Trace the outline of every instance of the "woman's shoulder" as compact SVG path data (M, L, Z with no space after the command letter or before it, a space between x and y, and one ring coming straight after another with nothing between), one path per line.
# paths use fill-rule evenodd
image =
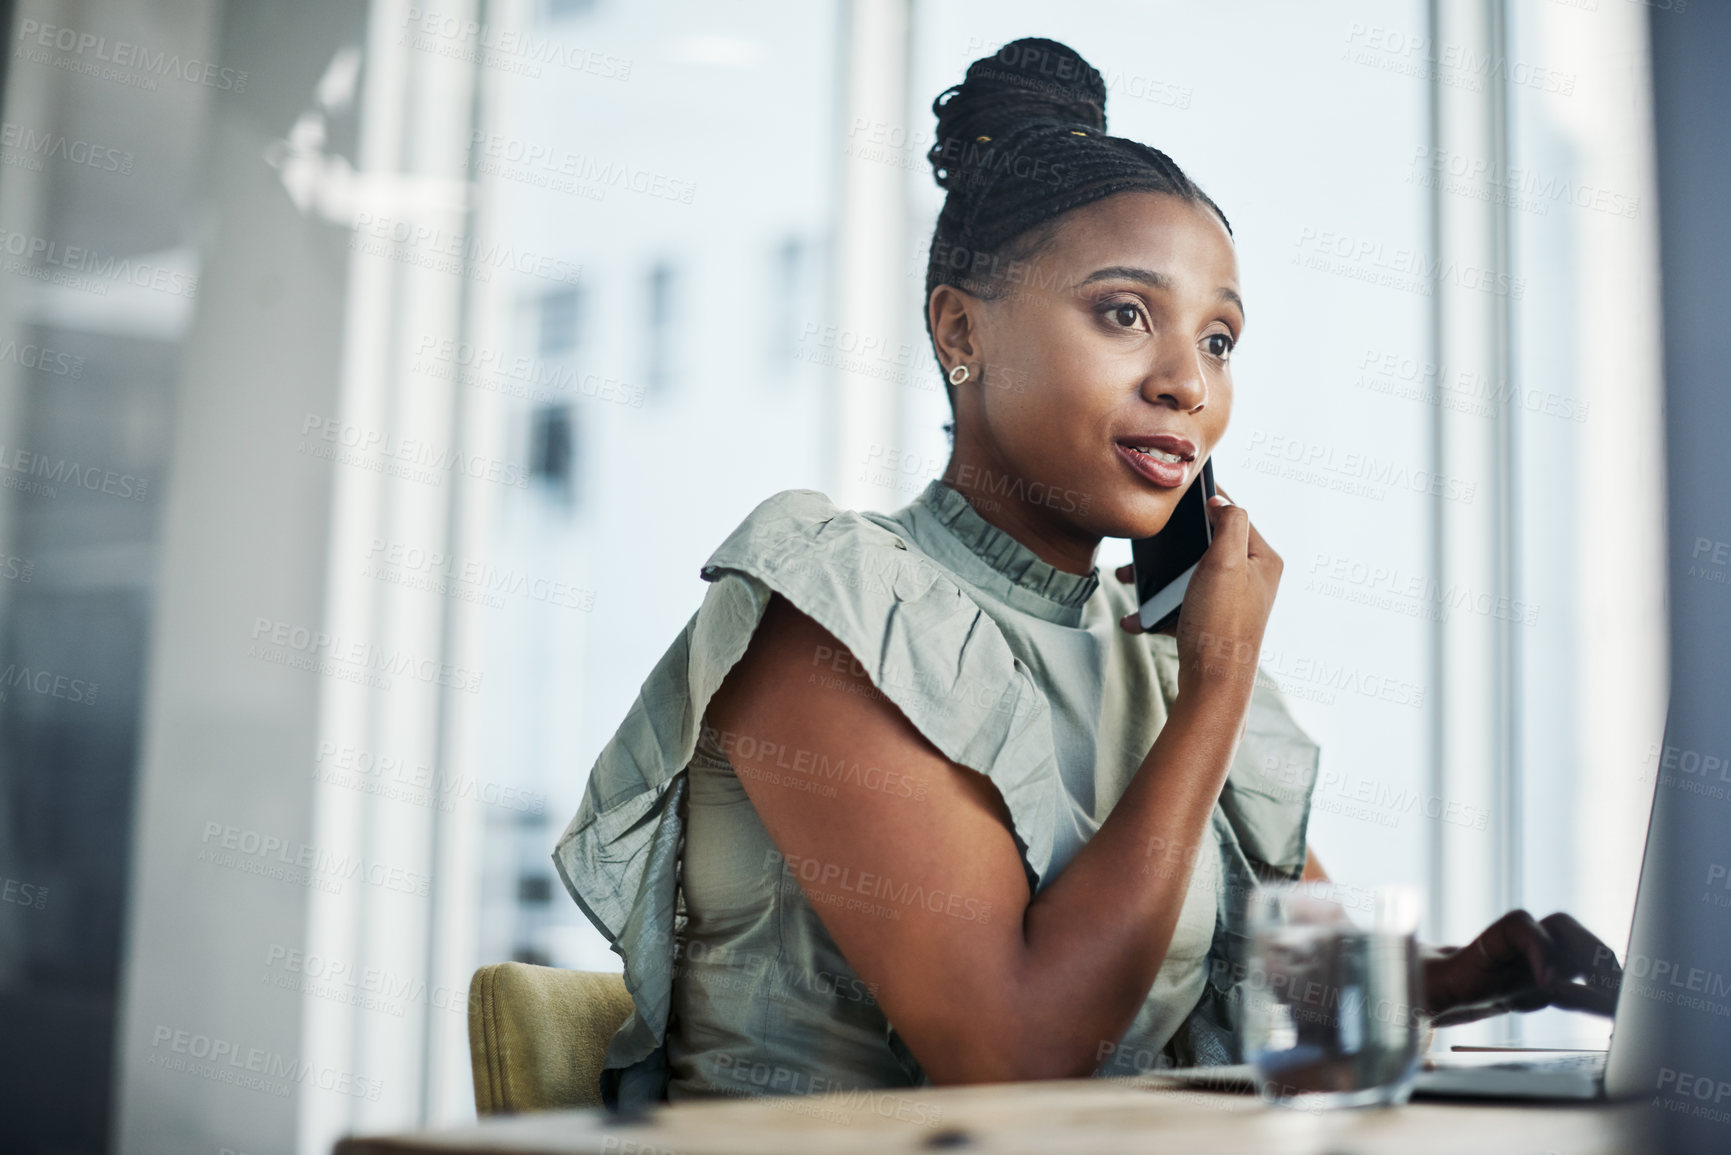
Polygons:
M891 515L839 507L826 494L810 489L789 489L775 493L758 504L712 553L700 571L704 580L714 582L729 572L750 575L797 604L809 599L849 605L861 612L880 612L918 600L929 610L972 612L978 610L952 571L921 550Z
M1032 669L1017 654L997 624L948 569L923 552L893 516L840 509L822 493L788 489L763 501L709 558L702 575L713 584L692 636L693 665L707 672L699 697L740 657L775 593L840 643L834 653L813 655L846 670L849 655L882 695L947 758L992 779L1006 799L1036 875L1044 870L1050 848L1049 811L1057 778L1048 704Z
M935 572L942 569L913 546L905 534L896 530L893 515L838 507L825 493L809 489L786 489L761 501L718 546L703 568L703 577L712 578L714 572L746 562L768 561L772 567L786 567L800 561L842 560L907 555L910 564Z

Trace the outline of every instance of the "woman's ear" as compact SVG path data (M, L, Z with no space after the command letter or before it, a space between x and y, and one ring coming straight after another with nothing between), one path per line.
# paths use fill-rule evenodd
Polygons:
M982 361L977 321L980 305L979 299L954 286L941 284L933 288L928 304L928 315L934 342L940 359L946 371L958 364Z

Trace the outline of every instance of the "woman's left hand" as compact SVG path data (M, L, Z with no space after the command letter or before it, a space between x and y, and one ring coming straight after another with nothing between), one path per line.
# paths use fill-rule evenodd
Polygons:
M1525 911L1516 909L1496 921L1465 948L1426 948L1421 962L1425 1007L1438 1027L1458 1025L1509 1011L1528 1011L1554 1006L1608 1016L1614 1012L1622 971L1612 951L1570 915L1558 912L1538 921Z

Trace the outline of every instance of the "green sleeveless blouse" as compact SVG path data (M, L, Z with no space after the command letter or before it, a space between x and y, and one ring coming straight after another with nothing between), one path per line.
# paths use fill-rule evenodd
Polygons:
M710 557L700 575L711 584L700 607L650 674L628 714L593 766L581 806L557 843L553 861L573 898L621 956L635 1009L610 1042L601 1087L605 1103L625 1108L695 1096L792 1093L918 1085L926 1077L875 1000L875 989L851 969L770 840L714 733L703 725L704 710L777 592L835 636L865 668L875 686L949 759L987 776L1002 796L1032 892L1048 885L1106 818L1154 741L1178 692L1174 639L1124 633L1116 623L1136 605L1124 582L1058 570L980 515L962 494L936 480L895 514L841 510L814 490L786 490L762 502ZM1246 724L1208 830L1170 948L1142 1008L1121 1041L1102 1046L1099 1076L1239 1061L1235 1035L1244 976L1243 900L1258 878L1295 878L1302 872L1318 747L1296 724L1272 680L1259 674ZM884 790L920 805L924 785L891 768L862 767L839 756L795 759L776 771L786 783L822 792L827 776L876 773ZM1143 871L1184 869L1190 859L1151 847Z

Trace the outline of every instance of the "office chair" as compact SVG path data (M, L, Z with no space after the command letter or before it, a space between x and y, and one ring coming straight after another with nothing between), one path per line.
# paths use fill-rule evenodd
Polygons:
M478 1115L601 1105L599 1079L608 1043L634 1007L621 975L561 969L508 962L479 968L472 978L469 1002L469 1034L476 1107Z

